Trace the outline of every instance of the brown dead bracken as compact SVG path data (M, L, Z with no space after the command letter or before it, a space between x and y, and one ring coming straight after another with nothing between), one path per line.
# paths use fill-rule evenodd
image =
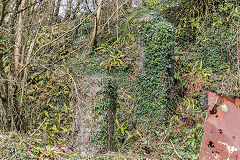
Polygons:
M221 96L215 93L211 92L208 95L208 105L209 105L207 117L205 124L203 137L199 160L236 160L240 159L240 110L238 107L240 104L240 99L233 97Z

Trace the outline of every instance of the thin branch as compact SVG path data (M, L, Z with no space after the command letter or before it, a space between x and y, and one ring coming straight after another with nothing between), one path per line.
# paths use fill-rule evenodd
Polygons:
M76 82L72 76L70 75L72 74L67 73L70 77L71 78L74 85L77 98L78 101L77 102L78 105L79 103L81 99L80 99L78 90Z
M47 119L46 117L44 120L40 125L29 137L32 137L42 126L46 121Z
M118 9L118 10L115 10L112 14L108 19L107 22L106 22L98 33L98 34L102 32L103 31L105 27L116 13L117 13L117 11L122 8L129 0L126 1L126 2L121 5Z
M83 22L84 22L94 14L98 9L98 8L93 11L95 12L93 12L84 19L83 20L81 23L70 30L64 33L55 39L50 42L46 43L46 44L41 46L40 48L35 51L32 57L29 61L29 62L26 63L17 74L17 76L28 66L33 59L36 54L42 49L47 46L57 41L61 38L68 34L68 33L72 32L83 24Z
M34 38L31 43L29 49L26 59L26 62L27 64L33 51L34 46L37 38L38 36L39 31L40 31L43 18L43 17L39 19L38 27ZM21 84L22 88L21 88L22 90L20 102L20 108L22 107L22 103L25 90L25 86L27 79L28 73L27 66L24 70L24 73L22 81L22 86Z
M90 13L93 13L89 7L88 2L89 1L85 0L86 5L88 10L89 10Z
M171 138L170 141L175 152L177 156L178 156L181 160L182 158L177 152L174 146L174 143L173 145Z
M26 10L39 3L41 2L39 1L34 3L33 3L28 6L24 7L26 8L21 9L18 11L16 12L19 13L20 13ZM11 13L10 11L9 13Z

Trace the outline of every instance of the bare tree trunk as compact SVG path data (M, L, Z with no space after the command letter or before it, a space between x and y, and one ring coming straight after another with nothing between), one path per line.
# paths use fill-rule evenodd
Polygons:
M7 4L9 1L7 0L3 0L2 3L2 9L0 22L0 26L2 26L5 16L6 16L6 12Z
M98 23L99 25L101 11L102 3L103 0L100 0L98 6L97 13L96 14L94 27L92 39L92 45L93 49L97 48L97 41L98 27Z
M50 3L49 10L49 23L52 23L52 21L54 18L54 14L55 4L55 0L50 0L49 5Z
M72 9L72 0L68 0L67 2L67 6L66 10L65 19L66 19L70 18Z
M19 14L19 18L17 23L16 38L14 49L14 60L15 70L16 74L17 72L20 68L21 67L20 65L21 49L23 29L24 23L23 16L23 12L20 12ZM22 0L21 4L20 5L21 10L24 6L26 0Z
M5 21L6 25L10 20L11 18L14 13L12 12L8 13L6 13L3 21ZM8 12L10 10L14 10L14 8L16 4L16 3L13 2L15 1L10 1L8 6L7 7Z
M43 18L44 17L40 18L39 16L38 28L36 29L36 33L31 42L29 48L26 58L25 62L27 63L25 64L29 63L31 57L35 44L36 40L38 36L38 34L41 28L41 25ZM23 97L25 93L26 84L28 75L28 70L27 66L24 70L24 72L21 85L21 95L19 104L19 108L22 108L23 106Z
M6 120L7 128L11 130L15 130L16 129L15 120L16 110L14 104L14 96L15 86L16 86L14 77L12 72L10 71L15 70L10 67L12 67L12 63L9 63L8 66L9 70L5 73L3 72L1 73L6 74L4 78L7 79L6 83L2 86L6 86L6 90L4 90L4 94L3 92L1 96L3 103L2 102L4 108L5 107L6 116ZM15 28L18 28L18 25L16 25L16 22L18 14L17 12L22 5L21 1L17 0L13 0L9 2L11 4L7 7L7 11L5 12L14 11L5 15L5 17L3 21L5 20L5 24L10 23L9 27L11 32L11 35L13 35L17 32L15 32ZM9 50L8 55L9 53L8 57L11 57L12 55L13 61L15 61L15 53L16 51L19 55L20 53L20 47L19 43L16 43L16 38L15 36L11 36L11 40L10 40L13 47ZM18 65L20 61L20 57L18 57ZM19 46L16 47L16 44L17 45ZM14 66L15 68L15 63Z
M24 18L23 20L24 11L22 12L20 12L18 16L17 26L16 33L16 37L14 49L14 62L15 70L15 74L16 76L19 70L20 70L22 66L21 61L21 56L23 59L23 54L25 53L21 51L22 47L23 38L24 38L23 34L24 24ZM17 130L21 130L21 126L23 125L23 110L18 104L19 97L18 96L17 91L20 86L18 84L10 83L12 84L11 95L9 95L12 100L13 103L12 104L13 110L12 115L14 112L14 120L12 120L12 123L14 123ZM20 10L23 9L25 4L26 0L22 0L20 6ZM15 76L14 78L13 76L13 80L17 81L20 78Z

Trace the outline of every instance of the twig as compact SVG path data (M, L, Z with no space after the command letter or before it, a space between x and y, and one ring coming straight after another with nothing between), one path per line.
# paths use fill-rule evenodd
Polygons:
M97 33L99 34L103 31L106 25L108 24L112 17L116 14L118 10L122 8L129 0L128 0L120 6L117 10L115 10L105 23L102 27L100 31Z
M80 100L80 99L77 86L76 82L72 76L70 75L72 74L67 73L70 77L71 78L74 85L77 98L78 102L76 103L79 104Z
M173 143L172 142L171 138L170 141L174 150L176 154L179 158L182 158L177 152L175 148Z
M160 148L161 146L164 142L168 135L168 132L161 140L160 144L159 145ZM165 132L166 134L167 129Z
M35 36L30 45L28 53L26 58L26 62L27 64L30 59L31 55L33 51L34 46L39 32L40 30L43 18L43 17L39 19L38 28L37 28ZM27 68L26 69L25 67L22 81L21 88L22 90L21 93L22 91L21 96L20 103L19 105L21 109L23 104L23 99L25 91L25 85L27 80L28 72Z
M47 118L45 118L43 122L41 124L37 129L38 130L36 130L29 136L31 137L39 130L46 121Z
M57 41L61 38L68 34L68 33L72 32L83 24L83 22L84 22L94 14L98 9L98 8L96 9L84 19L83 20L80 24L76 25L75 27L68 31L67 31L55 39L50 42L47 43L43 45L38 49L35 51L33 55L29 61L29 62L26 63L17 74L17 76L28 66L34 57L40 50L49 45ZM99 7L101 7L100 5Z

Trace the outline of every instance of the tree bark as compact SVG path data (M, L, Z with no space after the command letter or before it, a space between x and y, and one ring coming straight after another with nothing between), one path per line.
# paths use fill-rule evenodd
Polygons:
M7 3L10 1L6 0L3 0L2 3L2 10L0 22L0 26L2 26L4 19L6 15L6 13Z
M54 20L54 14L55 4L55 0L50 0L49 5L50 3L49 10L49 22L51 25L53 18Z
M99 25L101 11L102 3L103 0L100 0L98 4L98 7L95 19L94 30L93 29L92 44L92 49L95 50L93 49L97 48L97 41L98 27L98 23Z
M8 24L11 18L14 13L12 12L8 12L15 9L14 8L16 4L14 1L10 1L9 3L8 1L7 9L5 13L4 19L2 20L3 22L1 23L5 22L5 24Z
M16 35L16 39L14 49L14 62L15 70L16 74L17 72L20 68L21 67L20 65L21 49L22 40L23 32L24 23L23 16L23 12L20 12L19 14L19 18L17 24ZM27 0L22 0L21 4L20 5L20 9L22 9L23 8L26 1Z

